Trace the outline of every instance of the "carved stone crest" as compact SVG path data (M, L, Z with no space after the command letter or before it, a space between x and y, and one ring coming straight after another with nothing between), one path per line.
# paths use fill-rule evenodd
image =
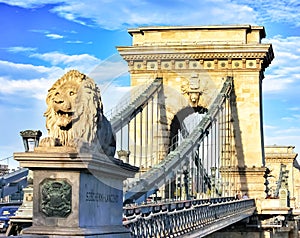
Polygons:
M41 185L41 211L48 217L62 217L62 218L66 217L71 213L72 209L72 187L67 181L47 180L48 181L44 181Z
M201 106L200 103L200 97L202 94L203 93L200 88L200 80L197 74L193 74L190 78L189 80L184 80L181 86L182 93L188 95L190 104L192 107L196 107Z

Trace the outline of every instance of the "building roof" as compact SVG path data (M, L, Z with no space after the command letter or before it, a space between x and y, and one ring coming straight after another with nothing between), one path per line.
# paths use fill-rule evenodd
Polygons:
M265 38L266 36L265 28L262 26L254 26L247 24L235 24L233 25L210 25L190 26L149 26L134 28L128 29L129 34L138 33L142 33L142 35L144 31L158 31L187 30L206 30L211 29L209 30L216 29L222 30L229 29L246 29L251 30L253 29L260 30L261 34L261 38Z

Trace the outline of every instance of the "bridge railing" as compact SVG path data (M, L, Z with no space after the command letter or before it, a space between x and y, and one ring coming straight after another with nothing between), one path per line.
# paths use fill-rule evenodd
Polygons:
M224 197L222 198L178 201L155 204L148 204L137 206L132 205L124 207L124 212L123 225L129 229L130 229L132 237L175 237L201 230L202 233L206 235L252 215L255 209L255 203L254 199L250 199L236 200L232 197ZM212 230L212 225L220 223L220 226L215 226ZM221 225L222 223L226 225Z
M127 93L125 98L122 98L122 102L108 112L106 113L106 117L110 120L112 128L116 132L122 129L123 126L127 124L140 112L142 108L148 101L159 89L162 85L162 78L156 78L153 80L148 80L146 84L137 87L130 92L130 97Z
M0 178L0 198L3 198L9 195L11 195L21 190L22 188L27 186L27 179L28 169L26 168L22 168L18 170L8 174L4 175L1 177Z

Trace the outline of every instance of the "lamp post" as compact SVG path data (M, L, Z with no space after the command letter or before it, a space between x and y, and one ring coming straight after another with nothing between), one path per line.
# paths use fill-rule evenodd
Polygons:
M23 140L25 151L26 152L35 150L34 149L34 147L37 147L39 143L39 140L42 135L42 132L39 130L24 130L26 131L21 131L20 134Z
M270 174L271 172L269 168L266 168L265 172L263 178L264 176L265 181L264 183L265 187L265 191L264 191L266 194L266 198L269 198L270 197L269 190L270 192L269 185L268 177L270 177Z
M184 183L185 191L186 195L186 199L189 200L190 198L189 199L188 186L188 176L189 172L187 167L185 164L183 167Z
M18 209L15 214L15 215L10 218L10 222L8 230L6 234L7 236L16 235L19 233L19 229L21 230L28 227L32 225L33 209L33 172L29 169L27 177L27 186L24 188L20 187L19 191L21 197L21 191L23 191L23 200L22 204ZM42 132L38 130L27 130L19 132L23 140L25 152L33 151L35 147L37 147L39 143L39 140L42 134Z
M215 187L216 183L215 185L216 180L215 182L216 171L216 167L211 167L211 172L212 182L211 186L212 190L211 193L212 197L215 197Z

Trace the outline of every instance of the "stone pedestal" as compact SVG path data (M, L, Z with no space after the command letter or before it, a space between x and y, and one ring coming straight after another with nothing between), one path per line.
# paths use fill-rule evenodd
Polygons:
M8 228L6 232L6 236L17 235L21 230L30 226L31 226L32 222L33 204L33 188L32 184L30 184L25 188L23 188L24 195L23 198L23 202L22 204L16 212L14 216L10 218L10 223Z
M33 191L33 226L23 231L23 235L38 235L52 237L130 237L129 231L123 227L122 223L123 203L123 180L129 177L133 177L137 170L137 168L116 159L110 159L103 155L81 154L69 152L59 153L54 151L53 153L49 152L37 152L15 153L15 159L20 162L20 166L28 168L32 170L34 174Z

